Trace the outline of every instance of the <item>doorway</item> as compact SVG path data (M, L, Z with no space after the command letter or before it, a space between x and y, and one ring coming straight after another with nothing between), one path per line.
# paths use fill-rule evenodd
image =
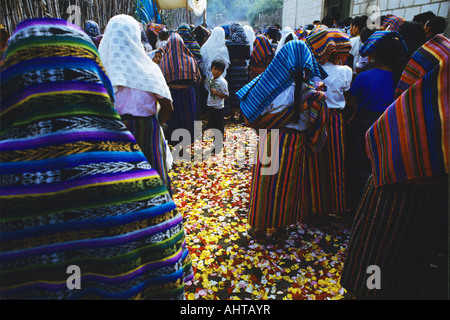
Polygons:
M341 21L344 20L350 16L350 12L351 0L325 0L324 9L324 17L329 16L330 16L337 21Z

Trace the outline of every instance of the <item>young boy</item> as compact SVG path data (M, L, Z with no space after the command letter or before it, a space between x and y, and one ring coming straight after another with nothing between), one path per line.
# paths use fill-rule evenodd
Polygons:
M208 90L207 106L209 117L208 123L210 128L214 128L219 130L222 135L222 140L224 137L224 100L229 97L228 85L226 80L222 75L225 69L225 62L221 60L217 59L212 61L211 66L212 77L206 80L205 85L207 92ZM216 150L217 154L220 150Z

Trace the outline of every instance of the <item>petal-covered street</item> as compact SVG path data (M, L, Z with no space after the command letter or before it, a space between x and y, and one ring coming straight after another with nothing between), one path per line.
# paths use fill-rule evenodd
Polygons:
M337 220L324 223L316 221L305 221L289 227L287 239L282 240L269 237L264 242L256 242L247 235L247 212L251 182L251 153L257 142L257 136L255 132L241 125L227 125L223 151L202 161L175 161L171 174L175 201L184 218L187 238L187 245L193 261L194 278L186 287L186 300L235 300L239 299L264 300L325 300L342 299L345 291L338 283L343 264L350 229L348 224ZM202 141L197 140L192 151L193 153L210 148L212 144L211 132L205 130Z

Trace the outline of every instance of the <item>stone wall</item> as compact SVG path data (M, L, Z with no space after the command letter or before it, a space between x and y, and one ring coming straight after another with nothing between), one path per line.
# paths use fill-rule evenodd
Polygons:
M415 15L428 11L433 11L436 15L444 17L448 20L449 16L450 0L352 0L351 11L349 15L353 17L359 15L366 15L370 16L371 12L366 11L370 5L377 5L380 9L381 15L392 14L404 17L407 20L412 20ZM319 20L323 18L324 14L324 5L326 0L284 0L283 8L282 27L289 26L293 28L310 24L315 20ZM448 37L450 33L448 26L445 35Z
M294 29L304 25L311 24L315 20L321 20L323 13L323 4L324 0L285 0L283 6L282 27L288 26Z

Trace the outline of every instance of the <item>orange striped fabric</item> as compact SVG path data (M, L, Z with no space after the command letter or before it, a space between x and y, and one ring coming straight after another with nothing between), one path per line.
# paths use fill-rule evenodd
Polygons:
M372 162L372 170L375 186L435 176L449 172L449 154L450 150L449 137L450 132L449 119L449 89L448 85L449 69L448 61L450 40L438 34L414 53L402 77L401 87L398 92L404 91L373 125L366 134L366 146L368 155Z
M196 60L184 43L180 35L176 33L172 33L165 48L163 57L160 63L160 66L168 84L169 83L178 80L198 80L200 77L200 72Z

